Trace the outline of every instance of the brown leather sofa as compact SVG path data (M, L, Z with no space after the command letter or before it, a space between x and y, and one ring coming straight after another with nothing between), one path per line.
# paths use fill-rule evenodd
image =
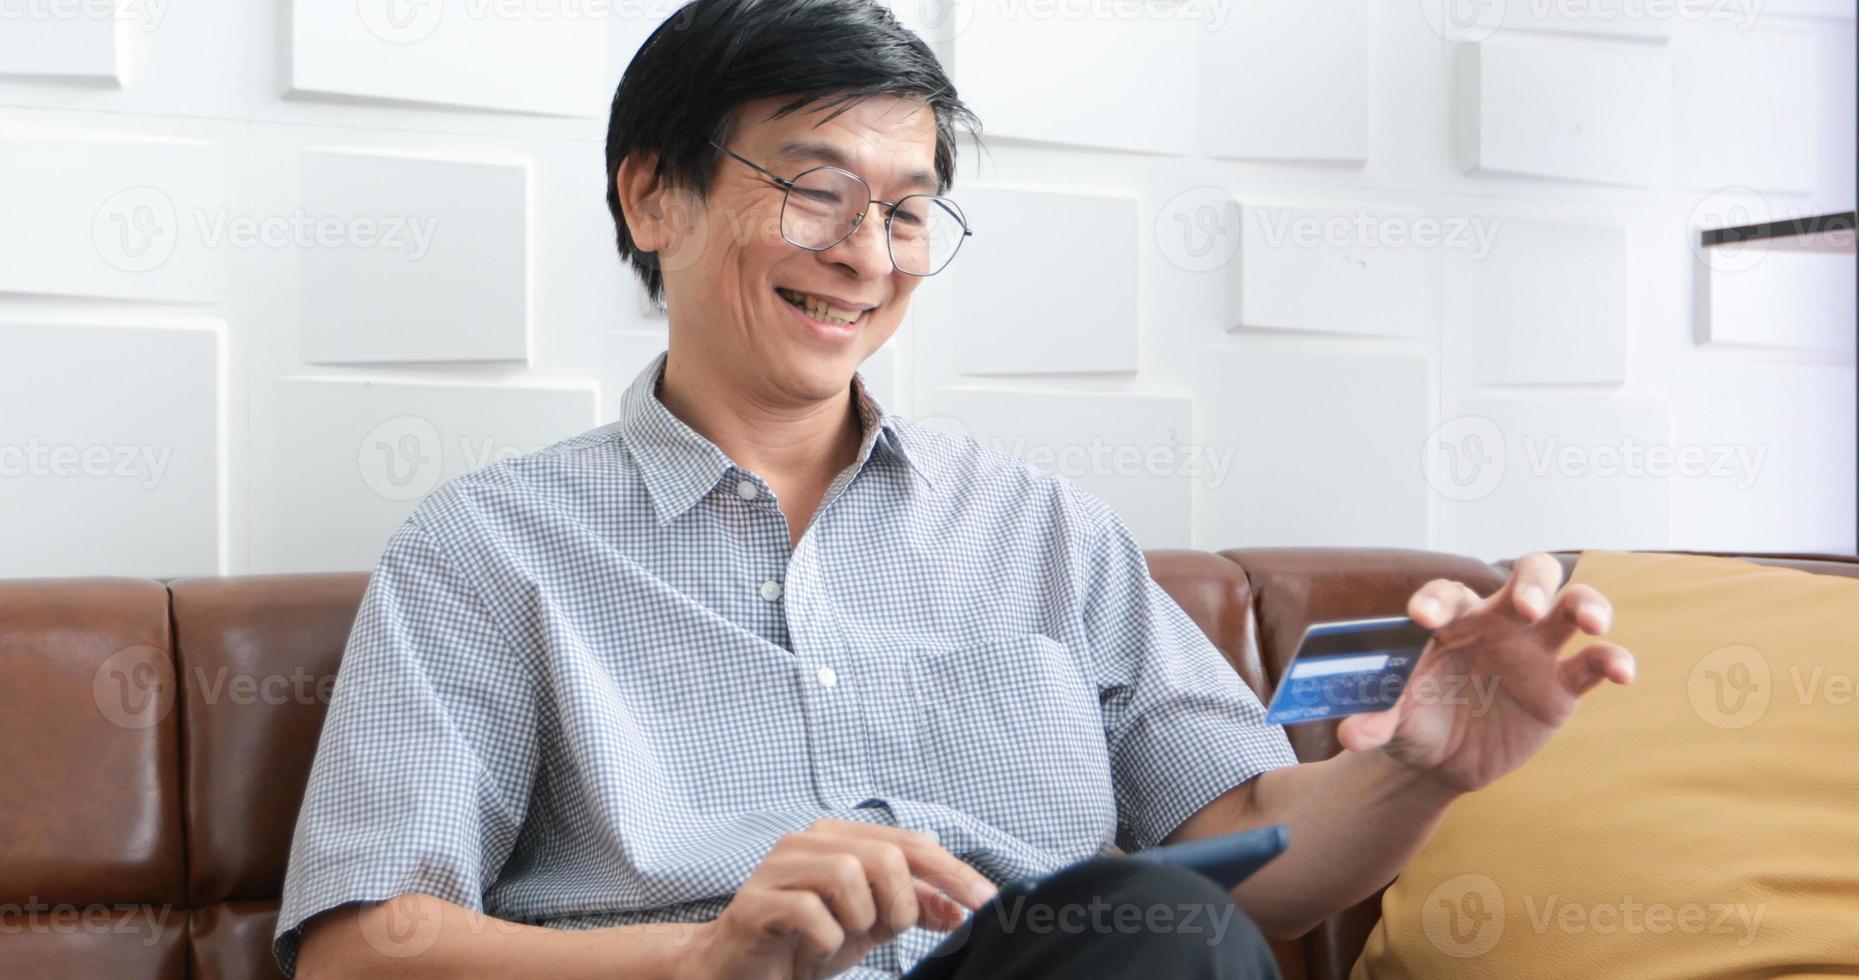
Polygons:
M245 978L276 976L270 943L293 825L333 679L367 576L358 573L176 580L84 579L0 581L0 743L10 747L0 773L0 977ZM1220 552L1164 551L1150 553L1151 570L1260 695L1268 695L1307 623L1398 612L1413 589L1435 577L1455 578L1484 593L1501 583L1506 568L1470 558L1417 551L1345 549L1251 549ZM1376 899L1340 914L1300 941L1278 944L1287 977L1343 978L1380 911ZM1337 751L1332 728L1304 725L1290 734L1300 758L1314 761ZM1859 578L1859 559L1779 554L1759 559Z

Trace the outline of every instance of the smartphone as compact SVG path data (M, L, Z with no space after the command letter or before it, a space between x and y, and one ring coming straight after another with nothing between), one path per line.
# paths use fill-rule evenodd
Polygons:
M1286 850L1289 842L1289 830L1283 825L1269 825L1214 837L1159 846L1127 855L1130 859L1173 865L1200 873L1225 890L1232 889ZM1061 870L1020 879L1012 887L1031 892L1042 882L1065 871Z

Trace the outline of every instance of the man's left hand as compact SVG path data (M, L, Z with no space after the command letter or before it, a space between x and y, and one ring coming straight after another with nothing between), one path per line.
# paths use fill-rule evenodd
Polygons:
M1599 591L1580 583L1561 588L1562 566L1550 555L1537 553L1518 560L1507 583L1485 599L1460 582L1441 579L1427 583L1408 600L1408 616L1433 633L1394 709L1353 716L1341 723L1339 737L1346 748L1359 751L1379 749L1456 793L1479 789L1520 765L1542 747L1573 712L1580 697L1604 680L1623 685L1632 681L1636 664L1627 649L1607 641L1591 642L1566 659L1558 654L1576 634L1603 635L1612 621L1611 605Z

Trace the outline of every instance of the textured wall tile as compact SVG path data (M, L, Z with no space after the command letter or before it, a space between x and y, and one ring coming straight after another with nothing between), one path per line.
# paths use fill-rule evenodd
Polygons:
M122 80L124 63L122 44L129 25L120 22L114 5L26 3L22 0L9 15L2 15L6 29L0 32L0 76L95 80L119 85ZM33 11L64 11L63 16L30 16Z
M1369 156L1369 0L1252 0L1230 6L1231 16L1216 29L1203 34L1201 124L1205 154L1219 157L1362 162Z
M931 393L929 408L917 420L937 430L967 434L990 448L1067 479L1112 506L1145 548L1188 546L1190 503L1194 487L1214 484L1227 475L1232 450L1217 453L1191 439L1191 402L1188 398L1115 394L1059 393L947 387Z
M1166 153L1193 153L1200 84L1194 52L1206 27L1195 11L1212 9L1206 4L1164 6L1097 0L1030 0L1026 2L963 0L955 25L954 80L963 97L982 117L990 136Z
M1672 447L1668 407L1656 399L1553 398L1491 398L1464 399L1425 441L1427 482L1441 502L1444 549L1486 558L1513 557L1529 551L1574 548L1644 549L1670 546L1671 463L1659 454Z
M1663 47L1503 33L1461 51L1459 136L1463 166L1470 172L1504 173L1622 184L1662 185L1670 178L1672 79Z
M1751 265L1737 263L1721 268L1703 265L1697 273L1705 279L1705 291L1699 302L1703 337L1712 344L1737 344L1788 348L1830 356L1837 361L1851 362L1855 355L1855 267L1853 255L1790 250L1778 244L1769 246ZM1762 247L1758 242L1741 247Z
M1674 181L1682 185L1705 188L1743 186L1766 190L1810 191L1817 185L1818 103L1822 88L1819 45L1813 37L1771 32L1737 32L1732 24L1706 22L1686 25L1673 39L1671 51L1674 91L1682 95L1673 104Z
M1855 380L1852 366L1763 364L1699 359L1675 367L1673 381L1673 426L1689 468L1674 481L1673 544L1684 548L1852 553L1855 546Z
M1489 255L1473 263L1476 364L1475 379L1479 384L1551 384L1618 383L1626 381L1628 339L1626 234L1621 226L1568 224L1505 218L1497 231Z
M221 323L211 322L183 327L5 321L0 328L0 577L95 575L102 574L157 576L212 574L220 572Z
M264 436L291 450L279 453L271 481L276 501L277 552L264 563L280 570L371 569L391 533L424 496L447 480L515 454L537 449L596 426L594 388L542 388L510 385L380 383L291 379L278 384L276 414Z
M1429 281L1436 273L1437 237L1416 245L1415 230L1432 237L1440 228L1440 218L1413 212L1297 207L1248 200L1240 206L1241 243L1238 252L1239 274L1231 279L1230 326L1414 337L1425 333L1430 320Z
M1134 198L969 187L960 196L975 233L947 274L955 280L958 370L970 374L1105 372L1135 371L1137 364L1137 299L1138 205Z
M1234 452L1234 466L1219 486L1197 488L1195 542L1206 548L1288 545L1426 546L1428 538L1427 496L1419 460L1431 400L1426 359L1421 356L1335 353L1274 347L1205 350L1194 379L1196 431L1200 442Z
M304 213L335 230L294 251L299 267L302 359L308 363L424 361L524 360L527 354L529 259L528 173L524 165L312 150L300 158L300 201Z
M565 15L569 6L435 0L417 4L372 0L336 4L320 0L295 0L291 4L290 93L399 101L566 116L602 114L610 101L614 79L606 76L607 25L587 23L585 18Z
M222 147L209 142L184 139L115 137L98 134L0 129L0 213L5 219L5 233L0 235L0 291L87 297L213 302L225 298L226 256L221 232L228 217Z

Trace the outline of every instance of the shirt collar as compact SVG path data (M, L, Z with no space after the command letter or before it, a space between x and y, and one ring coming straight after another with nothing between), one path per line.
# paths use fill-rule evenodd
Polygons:
M741 468L714 444L670 412L656 395L668 353L662 351L632 382L621 398L620 431L627 447L635 459L661 525L679 517L710 492L728 472ZM924 452L908 445L914 437L905 418L886 413L871 394L861 375L855 373L851 383L863 434L855 465L860 471L878 448L902 461L933 487Z

